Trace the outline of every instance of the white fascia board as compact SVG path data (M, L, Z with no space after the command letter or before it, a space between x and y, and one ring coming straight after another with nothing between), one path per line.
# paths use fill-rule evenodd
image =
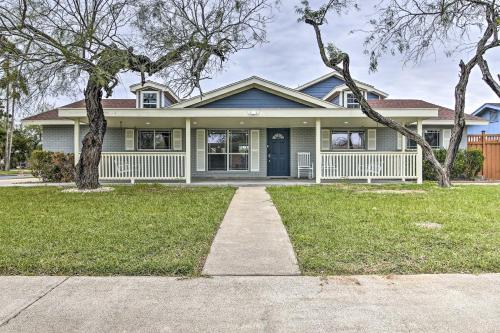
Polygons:
M296 88L296 90L302 90L306 88L316 84L331 77L336 77L341 80L345 81L342 75L336 71L332 71L332 72L326 74L320 77L306 83ZM367 83L356 80L353 80L359 85L363 85L371 88L372 89L376 89L374 86Z
M212 118L237 117L246 118L285 118L308 117L335 118L367 118L360 109L334 108L273 108L235 109L231 108L223 109L205 109L195 108L175 109L171 108L163 109L133 109L105 109L104 113L106 117L131 118L184 118L189 117ZM376 111L387 117L396 118L406 118L410 117L419 118L429 118L438 116L438 109L381 109ZM74 118L86 117L86 109L64 109L59 111L59 115L63 117Z
M476 116L480 114L484 109L488 108L500 111L500 106L488 103L486 103L482 105L482 106L472 113L472 115Z
M200 106L225 97L253 88L260 88L265 91L311 106L317 106L327 108L335 108L334 104L330 103L293 89L279 85L273 82L256 77L251 77L251 78L237 82L232 84L212 91L207 93L202 96L197 96L173 105L169 108L186 108L194 105L199 104Z
M167 92L178 101L181 99L167 86L153 81L151 81L147 80L143 85L140 83L134 84L130 86L130 91L134 93L138 90L143 90L148 88L148 87L157 89L164 92Z
M426 119L428 120L423 120L422 123L424 125L454 125L454 120L440 119ZM487 125L490 123L486 120L465 120L465 124L468 125Z
M388 97L388 94L382 91L371 86L360 83L355 84L361 89L366 91L369 92L373 92L378 94L384 97ZM337 92L342 92L340 91L348 90L350 91L347 85L346 84L342 84L342 85L337 86L330 91L323 99L323 100L327 100L328 99L334 94Z
M68 119L55 119L53 120L22 120L21 123L24 126L33 126L56 125L73 125L75 121Z

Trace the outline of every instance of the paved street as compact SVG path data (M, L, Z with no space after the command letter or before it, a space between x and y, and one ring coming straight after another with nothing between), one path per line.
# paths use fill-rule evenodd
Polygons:
M0 332L131 332L136 331L157 332L216 332L359 332L498 332L500 325L500 274L478 275L427 275L386 277L374 276L335 277L327 279L316 277L222 277L187 279L147 277L0 277Z

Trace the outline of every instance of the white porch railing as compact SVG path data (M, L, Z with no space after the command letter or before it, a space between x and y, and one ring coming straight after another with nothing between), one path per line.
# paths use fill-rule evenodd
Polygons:
M99 167L99 178L105 180L181 180L185 179L185 152L120 152L106 152L101 154L101 161Z
M321 152L321 179L367 179L369 182L372 179L417 179L417 153L413 152Z

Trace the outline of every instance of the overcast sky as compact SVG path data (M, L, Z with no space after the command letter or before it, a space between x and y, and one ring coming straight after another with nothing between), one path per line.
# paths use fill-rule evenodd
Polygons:
M412 64L404 66L400 57L385 56L380 63L377 73L368 73L369 58L363 54L362 43L365 36L361 33L350 34L351 30L361 29L374 12L372 3L377 1L366 0L360 13L355 11L341 17L331 14L328 25L323 28L324 40L335 41L336 45L351 55L351 72L356 79L372 84L389 94L389 98L400 98L421 99L444 106L454 107L454 87L458 79L458 65L460 57L446 58L443 53L429 56L425 61L417 65ZM274 10L274 20L268 27L268 43L255 49L241 51L226 63L225 70L214 78L203 83L203 90L206 91L254 75L291 87L295 87L329 72L320 59L312 28L306 24L297 22L294 7L300 0L283 0L279 10ZM470 113L485 102L499 102L498 98L484 83L478 70L475 70L469 84L465 112ZM138 81L138 76L126 75L122 79L112 98L123 98L132 97L128 89L129 85ZM495 73L500 73L500 51L496 50L487 57L491 70ZM462 53L462 57L468 56Z

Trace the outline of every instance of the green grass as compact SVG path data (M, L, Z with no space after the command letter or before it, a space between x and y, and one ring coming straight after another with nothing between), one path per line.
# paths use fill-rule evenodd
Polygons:
M298 187L274 187L268 189L289 233L303 273L311 275L352 274L462 273L500 272L500 186L465 186L448 189L442 189L430 184L421 186L415 185L369 186L353 185ZM362 190L373 190L402 189L425 190L425 193L389 194L366 193ZM427 229L416 225L423 222L442 223L442 229Z
M31 170L23 169L12 169L8 171L2 170L0 170L0 176L5 175L29 175L31 174Z
M0 275L154 275L189 276L198 275L216 232L234 192L233 188L191 188L139 185L135 186L118 186L110 193L62 193L60 188L49 187L25 188L0 188L1 205L0 210Z

